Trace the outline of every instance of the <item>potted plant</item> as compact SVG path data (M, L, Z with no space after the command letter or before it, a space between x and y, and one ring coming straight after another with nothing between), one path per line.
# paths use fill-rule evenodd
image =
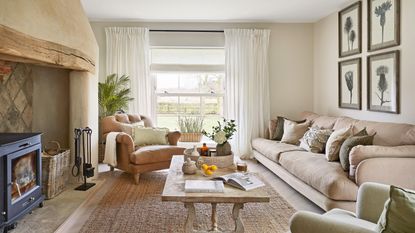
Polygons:
M203 131L203 134L208 137L215 141L217 143L216 150L216 155L219 156L224 156L229 155L233 152L231 150L231 146L228 141L228 139L229 141L237 130L236 127L235 120L229 120L223 119L223 123L222 124L219 120L217 126L213 126L212 129L212 133L208 133L205 131Z
M200 142L202 138L203 134L202 135L204 118L202 117L183 117L185 118L180 118L178 122L180 128L181 134L180 141L185 142Z
M116 74L111 74L106 77L105 82L101 83L98 83L98 94L100 127L99 128L99 140L100 144L99 149L99 162L102 162L104 159L104 149L105 145L103 143L104 139L102 138L101 131L101 119L107 116L114 115L116 112L126 108L129 101L134 100L130 96L131 91L128 85L130 80L127 75L123 75L120 77Z
M131 89L127 87L130 81L129 77L127 75L123 75L120 77L116 74L112 74L107 76L104 83L99 83L98 90L98 100L100 108L100 117L109 116L114 114L118 111L124 109L128 106L129 101L134 99L130 97Z

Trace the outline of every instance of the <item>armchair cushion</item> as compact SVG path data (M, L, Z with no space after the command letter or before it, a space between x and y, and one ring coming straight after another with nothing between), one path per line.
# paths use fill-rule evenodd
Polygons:
M389 233L402 232L404 233L415 232L415 193L393 186L391 186L390 191L390 195L389 199L386 203L383 211L378 223L377 227L377 231L381 233Z
M133 137L135 145L141 146L144 145L167 145L168 143L167 135L169 131L167 128L158 128L144 127L138 126L133 128Z
M162 162L166 162L170 161L173 155L176 155L183 154L184 148L175 146L167 145L153 145L149 146L145 146L140 148L135 151L130 155L130 159L131 163L138 165L154 163Z

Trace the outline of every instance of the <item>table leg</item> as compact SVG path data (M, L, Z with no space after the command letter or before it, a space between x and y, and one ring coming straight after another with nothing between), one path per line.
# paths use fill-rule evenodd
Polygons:
M187 217L185 225L185 232L188 233L192 233L194 232L193 225L195 218L195 208L193 203L185 203L185 209L186 207L188 214L187 212Z
M217 214L216 207L217 207L217 203L211 203L212 209L211 222L212 220L212 227L211 231L216 232L218 232Z
M235 233L242 233L244 232L244 228L243 223L239 215L240 213L240 209L243 209L243 203L235 203L233 209L232 213L232 217L235 222Z

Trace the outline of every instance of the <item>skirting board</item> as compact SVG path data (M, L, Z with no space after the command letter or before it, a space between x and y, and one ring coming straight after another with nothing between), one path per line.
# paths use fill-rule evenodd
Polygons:
M297 191L321 208L326 211L335 208L339 208L355 212L355 206L356 202L350 201L338 201L332 200L328 198L324 195L299 179L290 173L281 166L274 162L255 150L253 151L255 159L266 167L288 184Z

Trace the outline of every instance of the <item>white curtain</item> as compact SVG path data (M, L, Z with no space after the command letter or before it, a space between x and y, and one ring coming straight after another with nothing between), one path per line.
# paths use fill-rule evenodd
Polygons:
M135 99L129 103L128 111L132 113L137 113L152 117L154 116L154 93L152 81L149 72L149 28L125 27L110 27L105 29L106 35L106 71L107 75L115 73L121 76L121 75L125 74L129 76L131 81L130 85L131 91L131 96Z
M247 159L252 158L252 153L251 140L257 137L264 136L270 116L269 83L268 58L268 54L270 30L244 29L227 29L225 32L226 74L225 112L225 117L229 119L235 119L238 127L237 132L232 141L233 147L233 151L243 159Z

